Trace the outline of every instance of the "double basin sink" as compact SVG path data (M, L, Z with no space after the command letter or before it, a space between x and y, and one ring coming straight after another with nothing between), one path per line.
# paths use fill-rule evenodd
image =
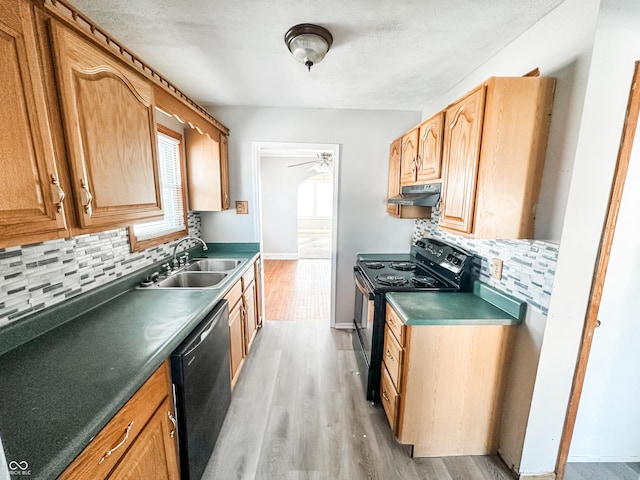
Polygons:
M216 288L224 281L226 277L241 266L245 261L244 259L214 258L209 258L205 259L198 259L154 284L151 288L159 289L190 288L204 289L208 288L211 289Z

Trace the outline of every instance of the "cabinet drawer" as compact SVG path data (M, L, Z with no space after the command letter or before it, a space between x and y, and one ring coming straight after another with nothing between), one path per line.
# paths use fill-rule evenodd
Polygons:
M254 281L255 275L255 269L253 265L243 274L242 279L242 283L243 283L242 287L245 291L250 284L250 283Z
M394 386L386 367L383 364L380 391L381 401L391 428L395 435L398 421L397 417L398 411L398 406L400 398Z
M225 297L229 304L229 308L231 311L240 299L242 295L242 284L240 280L235 283L227 293Z
M396 389L400 391L400 383L403 354L402 347L399 345L391 331L388 323L385 327L385 330L383 360L386 367Z
M168 395L170 382L169 366L168 361L162 365L110 421L62 474L59 478L63 480L76 479L80 480L91 479L97 480L105 478L126 452L157 409Z
M388 304L386 306L386 322L390 329L392 331L401 347L404 347L405 339L405 331L406 327L402 319L398 315L394 309Z

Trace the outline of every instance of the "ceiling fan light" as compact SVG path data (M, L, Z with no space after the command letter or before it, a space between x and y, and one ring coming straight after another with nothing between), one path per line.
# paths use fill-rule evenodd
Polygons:
M330 32L324 28L313 24L300 24L293 27L285 34L284 41L290 51L297 60L309 69L322 60L332 45L333 38Z

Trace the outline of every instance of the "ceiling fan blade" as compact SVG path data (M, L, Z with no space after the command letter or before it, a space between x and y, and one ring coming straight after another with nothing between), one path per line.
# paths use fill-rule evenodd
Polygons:
M313 163L317 163L317 160L312 160L310 161L304 162L296 164L288 165L288 167L293 167L298 166L305 165Z

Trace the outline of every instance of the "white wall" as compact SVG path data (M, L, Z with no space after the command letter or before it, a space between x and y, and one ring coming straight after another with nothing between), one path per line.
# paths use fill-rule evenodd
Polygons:
M261 157L261 183L262 205L263 240L262 250L266 258L298 258L297 189L304 180L318 173L314 171L308 171L308 166L290 167L288 166L312 160L308 157L304 158L296 157Z
M633 0L602 0L600 8L583 114L570 189L555 280L544 337L521 463L521 472L528 473L550 472L554 470L583 325L590 292L591 283L615 165L635 59L640 59L640 3ZM574 18L567 18L567 25L576 25Z
M357 252L409 252L413 225L412 220L396 219L386 214L386 198L388 174L388 153L390 142L420 121L420 112L261 108L245 107L219 107L211 110L214 116L230 128L229 147L231 200L249 200L249 215L235 215L235 211L202 214L203 239L210 242L258 242L256 208L257 196L252 160L251 142L287 142L340 144L339 183L338 187L337 272L336 325L350 325L353 317L354 286L352 270Z
M636 187L640 174L640 130L636 134L625 190L622 200L598 318L602 323L595 333L571 447L569 461L640 462L640 409L637 404L640 397L640 329L637 324L640 308L640 276L640 245L637 234L637 221L640 208L640 190Z

